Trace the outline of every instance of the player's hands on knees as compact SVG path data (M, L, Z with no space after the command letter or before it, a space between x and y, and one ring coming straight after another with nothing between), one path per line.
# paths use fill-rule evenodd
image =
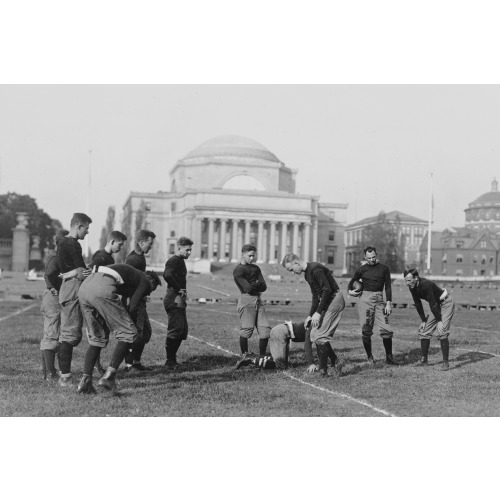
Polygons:
M442 321L439 321L437 324L437 329L440 334L443 334L444 330L444 327Z
M358 297L361 296L362 292L361 290L348 290L348 294L354 297Z
M312 316L308 316L304 322L304 326L306 329L311 327Z
M418 332L423 332L425 328L426 324L426 321L422 321L418 329Z
M58 296L58 292L55 288L51 288L50 291L50 293L54 296Z
M311 324L313 328L317 328L319 326L321 318L321 314L317 312L315 312L312 317L311 320Z
M311 364L307 369L306 371L309 373L313 373L319 370L318 366L315 364Z

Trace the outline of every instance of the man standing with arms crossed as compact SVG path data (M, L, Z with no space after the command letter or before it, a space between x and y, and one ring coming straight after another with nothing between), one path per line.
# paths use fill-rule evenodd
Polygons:
M256 259L256 247L251 244L245 244L242 248L242 254L240 262L235 268L233 272L233 278L240 292L237 309L240 317L240 340L241 359L237 365L244 363L245 357L254 357L254 354L248 352L248 340L252 335L256 327L259 337L259 356L265 356L267 347L269 341L271 328L263 305L261 299L261 294L266 291L267 286L263 277L260 269L254 262Z
M186 237L180 237L177 242L177 252L166 262L163 276L167 284L167 289L164 301L164 306L168 319L168 327L165 347L166 349L166 358L165 369L176 369L178 365L176 355L182 341L187 339L188 333L188 327L186 311L187 289L187 271L185 260L189 258L192 250L193 241Z
M60 315L61 307L59 303L59 291L63 280L59 276L60 272L57 255L57 248L61 242L69 232L66 230L60 230L55 239L56 244L56 248L49 253L47 259L44 278L46 283L46 289L42 298L41 311L44 315L44 332L40 347L42 354L42 363L44 375L44 379L48 381L55 381L58 377L55 367L55 356L59 346L60 322Z
M138 335L131 347L125 359L125 370L130 371L133 369L140 371L149 371L150 369L144 366L141 362L142 355L146 344L151 340L152 330L149 318L147 312L147 297L143 297L137 309L136 320L136 326L138 330ZM142 272L146 272L146 260L145 255L148 254L153 246L156 236L154 232L142 229L138 231L136 235L136 247L126 258L125 263Z
M421 359L417 365L420 366L427 366L428 362L428 354L432 335L437 330L437 337L440 341L443 359L443 363L441 369L445 371L449 369L449 333L451 321L453 317L455 309L455 304L446 289L442 289L434 282L425 278L421 278L416 269L409 269L403 273L406 283L409 288L418 313L422 321L418 330L418 332L421 342ZM425 299L428 303L434 318L429 320L425 315L422 304L421 299Z
M345 302L341 292L330 270L319 262L306 262L293 253L287 253L283 259L282 266L288 271L298 275L304 274L305 279L310 287L312 295L312 302L308 318L303 322L306 329L311 325L310 339L316 344L319 360L319 370L323 376L328 376L328 358L332 359L332 366L337 376L341 376L342 363L334 351L332 345L333 336L342 317L342 312L345 307ZM316 369L316 365L310 365L307 371L313 373Z
M356 270L348 285L348 295L361 298L358 304L358 311L362 334L362 340L369 364L375 364L372 352L372 341L373 329L376 325L382 339L386 355L386 364L391 365L399 365L393 360L392 347L393 330L390 328L388 319L392 311L392 292L390 271L388 267L378 261L376 247L368 246L364 249L365 263ZM363 291L353 290L354 281L361 281L363 285ZM383 291L385 287L386 301L384 303Z
M86 267L82 254L82 248L77 240L83 240L88 233L92 219L84 213L74 213L70 223L69 235L61 241L57 251L59 267L62 275L62 283L59 293L59 300L61 307L61 314L59 362L60 373L59 386L68 387L72 386L71 367L73 348L79 345L82 335L83 317L79 306L78 293L81 283L92 271Z

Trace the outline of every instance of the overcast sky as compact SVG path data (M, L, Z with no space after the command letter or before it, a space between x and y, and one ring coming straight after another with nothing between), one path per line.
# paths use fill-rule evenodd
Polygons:
M219 135L231 134L245 136L261 143L289 167L298 169L297 192L320 195L321 201L349 203L347 223L395 209L427 220L431 171L434 175L435 225L437 229L464 224L464 210L471 201L490 190L493 177L500 179L500 152L497 145L500 134L500 86L462 85L171 85L24 85L2 85L0 89L0 193L12 191L33 196L44 210L67 226L73 212L86 211L89 164L92 168L90 247L95 251L109 205L114 205L119 214L130 190L152 192L170 189L169 172L176 161L207 140Z

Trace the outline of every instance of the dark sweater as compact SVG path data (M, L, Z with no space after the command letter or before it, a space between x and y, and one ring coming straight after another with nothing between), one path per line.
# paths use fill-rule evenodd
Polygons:
M392 301L392 291L390 271L386 265L379 263L373 265L365 264L359 267L355 272L353 277L348 284L348 290L353 290L353 285L354 281L362 281L364 291L378 292L382 292L385 286L386 301Z
M239 263L233 271L233 277L236 284L241 293L256 296L264 292L267 288L267 286L258 265L252 264L243 264Z
M108 266L106 266L115 271L120 275L124 282L124 284L117 285L117 294L130 298L129 313L132 315L136 310L142 299L151 293L151 286L144 272L139 271L131 266L126 264L121 263Z
M432 281L424 278L419 277L417 286L413 289L410 289L417 311L422 321L426 321L426 318L421 300L422 299L427 301L434 316L437 321L442 321L441 312L440 297L444 291Z
M46 283L47 289L55 288L58 292L63 281L59 277L60 271L57 254L56 250L52 250L48 255L45 269L45 273L44 278Z
M107 266L111 265L115 263L114 259L111 253L109 253L104 249L100 249L94 253L91 264L93 268L93 266Z
M184 258L175 255L166 261L164 273L163 276L169 288L172 288L178 291L182 289L186 290L187 284L187 270Z
M69 236L67 236L59 243L57 253L59 266L61 273L66 273L77 268L85 268L86 265L83 259L82 248L77 239Z
M305 279L309 285L312 293L312 303L309 314L310 317L316 312L320 314L324 313L328 308L339 289L339 288L330 270L325 266L316 262L308 262L304 275Z
M145 272L146 270L146 259L144 254L139 255L133 250L126 258L125 263L131 266L140 271Z

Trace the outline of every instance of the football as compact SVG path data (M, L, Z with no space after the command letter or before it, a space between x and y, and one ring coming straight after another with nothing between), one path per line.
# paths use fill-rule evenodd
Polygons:
M363 290L363 286L362 282L358 281L355 281L352 286L353 291L361 291Z

